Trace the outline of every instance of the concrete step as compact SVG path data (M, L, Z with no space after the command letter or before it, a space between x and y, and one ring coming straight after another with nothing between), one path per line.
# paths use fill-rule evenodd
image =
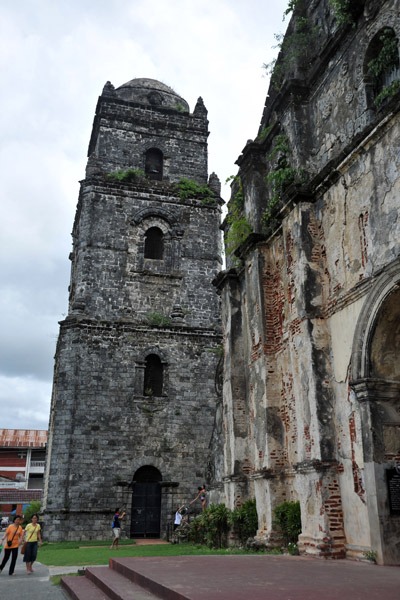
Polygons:
M90 567L85 569L85 576L113 600L158 600L158 598L135 582L113 569L108 567Z
M93 583L85 576L65 576L61 578L61 586L71 600L110 600L110 597L104 593Z
M110 560L110 570L120 574L133 583L140 585L142 589L146 590L150 595L151 598L155 598L163 600L191 600L191 596L184 594L179 590L180 584L176 585L170 586L168 582L157 581L157 564L155 570L148 574L142 572L140 566L143 565L143 560L146 561L149 559L141 559L137 560L131 559L125 560L124 558L118 559L114 558ZM184 572L179 575L184 578ZM154 560L150 559L151 562L154 566ZM158 565L159 559L156 559ZM165 557L162 557L161 562ZM183 557L178 557L178 560Z
M62 577L61 582L64 589L72 600L159 600L159 598L116 571L108 567L86 567L84 577L68 576Z

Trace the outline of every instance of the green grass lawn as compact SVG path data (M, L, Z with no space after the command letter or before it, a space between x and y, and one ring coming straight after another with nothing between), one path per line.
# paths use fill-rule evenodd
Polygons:
M120 547L118 551L110 549L110 542L106 546L94 547L106 542L73 542L51 543L45 544L39 549L37 559L40 562L48 566L74 566L97 565L108 564L110 557L141 557L164 556L195 555L216 555L239 554L249 554L249 551L234 549L211 550L205 546L197 546L189 543L175 544L166 544L143 546L129 546L126 544L132 544L132 540L127 540ZM92 546L84 549L80 546Z

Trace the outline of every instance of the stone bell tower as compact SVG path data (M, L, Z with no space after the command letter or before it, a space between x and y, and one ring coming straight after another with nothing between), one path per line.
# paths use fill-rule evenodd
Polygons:
M44 500L46 535L48 540L100 538L110 537L111 514L116 506L123 506L127 513L124 535L162 537L177 506L193 498L198 485L205 481L216 401L214 377L221 338L219 304L211 282L220 269L219 230L221 198L218 177L207 175L208 113L200 97L192 114L186 101L165 84L149 79L135 79L116 89L108 81L98 101L88 153L86 178L82 181L74 225L69 310L67 318L61 322L55 361L54 383L50 417Z

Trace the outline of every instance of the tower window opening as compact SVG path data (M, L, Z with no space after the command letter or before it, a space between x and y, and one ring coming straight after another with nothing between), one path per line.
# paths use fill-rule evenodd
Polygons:
M145 172L147 177L152 180L157 180L161 181L163 177L163 155L161 151L155 148L151 148L146 152L145 161Z
M152 227L147 230L145 234L144 258L163 260L164 249L163 232L157 227Z
M144 396L161 396L163 389L163 366L159 357L155 354L151 354L146 357L145 361L144 384Z

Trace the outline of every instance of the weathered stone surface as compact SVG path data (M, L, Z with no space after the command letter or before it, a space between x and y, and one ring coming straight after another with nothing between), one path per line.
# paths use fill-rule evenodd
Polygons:
M225 498L231 508L251 495L256 497L259 522L258 539L270 545L282 543L273 523L273 509L284 500L300 500L303 530L298 543L302 552L324 556L362 558L365 551L375 550L379 562L400 563L400 519L390 513L385 473L400 461L398 360L397 355L399 260L400 124L398 95L378 106L374 105L368 63L373 41L384 27L393 28L399 41L398 2L380 2L376 14L363 10L364 2L354 3L354 27L339 26L328 1L298 3L287 37L298 27L300 17L308 21L309 32L318 23L318 35L310 35L312 62L307 65L297 58L289 62L278 90L270 87L257 140L247 144L238 160L243 191L245 215L254 232L227 261L228 270L216 279L222 297L225 359L224 380ZM283 165L292 169L290 187L272 190L271 180ZM272 217L267 224L263 216L267 208ZM283 150L275 151L278 140Z
M82 182L73 232L72 266L68 317L60 324L60 334L57 347L47 460L47 481L44 504L47 540L110 538L112 514L116 506L123 506L127 513L124 530L128 537L133 527L131 505L135 474L143 466L159 470L161 481L161 520L157 535L164 535L177 507L194 498L198 485L206 481L209 471L209 445L213 433L217 400L214 377L219 356L216 351L221 339L219 302L211 282L220 269L219 238L220 198L206 202L194 194L183 198L176 184L182 176L203 185L207 180L207 147L208 125L206 109L190 115L186 102L165 85L155 81L138 79L114 90L111 84L106 85L98 104L89 151L87 178ZM146 151L154 148L161 153L163 170L159 180L145 179L140 172L130 183L111 179L106 174L117 169L146 170ZM146 357L150 355L156 356L163 369L161 394L145 388ZM152 228L158 230L163 243L159 258L149 258L145 251L146 236Z

